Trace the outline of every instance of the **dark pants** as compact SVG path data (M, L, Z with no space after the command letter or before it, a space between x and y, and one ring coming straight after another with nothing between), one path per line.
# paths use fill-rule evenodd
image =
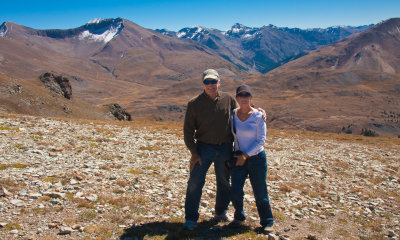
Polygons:
M234 216L236 220L245 221L245 214L243 208L243 200L244 194L243 189L245 181L248 175L252 186L256 202L258 212L260 219L260 224L263 226L272 226L274 222L270 204L268 195L266 179L267 175L267 161L265 151L263 151L257 155L248 158L243 166L234 167L232 170L232 179L231 196L232 202L235 208L235 212Z
M198 212L203 186L204 186L207 172L212 163L214 163L217 187L215 210L215 214L218 215L222 214L227 210L230 201L229 194L230 189L229 178L229 171L225 165L225 161L231 157L232 153L232 143L228 143L220 145L216 145L201 143L197 143L197 150L200 156L203 165L196 164L194 168L190 173L186 194L185 209L185 219L196 222L200 216Z

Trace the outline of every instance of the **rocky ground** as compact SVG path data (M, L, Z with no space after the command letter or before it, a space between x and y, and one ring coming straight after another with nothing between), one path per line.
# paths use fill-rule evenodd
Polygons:
M189 155L183 143L181 125L172 123L141 122L119 123L76 120L50 119L36 117L2 115L0 121L0 239L192 239L400 239L400 140L395 138L371 138L338 134L327 134L296 131L269 130L265 147L269 164L268 175L269 192L276 224L272 233L257 231L258 217L250 183L245 184L245 206L247 215L246 228L232 229L225 223L213 224L208 221L212 216L215 199L215 180L214 171L210 169L204 190L200 209L201 215L199 229L193 232L183 231L185 191L188 175ZM233 207L228 214L233 215Z

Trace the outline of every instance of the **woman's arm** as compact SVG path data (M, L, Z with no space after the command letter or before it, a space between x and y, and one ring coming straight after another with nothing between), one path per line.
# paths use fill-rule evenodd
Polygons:
M264 146L266 138L266 124L262 117L261 113L258 117L257 115L256 130L256 137L251 145L249 149L251 149L246 153L250 156L256 155L259 148Z

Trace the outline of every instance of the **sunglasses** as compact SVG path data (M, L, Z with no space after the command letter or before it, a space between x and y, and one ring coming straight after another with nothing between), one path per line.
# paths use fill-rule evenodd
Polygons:
M203 84L207 85L212 84L217 84L218 82L218 80L213 79L211 80L205 80L204 79Z
M240 97L246 98L251 96L251 94L249 93L240 93L235 96Z

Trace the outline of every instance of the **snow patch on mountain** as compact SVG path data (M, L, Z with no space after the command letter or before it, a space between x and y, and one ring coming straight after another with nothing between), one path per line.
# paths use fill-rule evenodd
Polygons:
M100 18L96 18L91 20L87 23L90 24L94 23L97 24L104 20L105 19Z
M232 33L238 33L243 29L239 28L233 28L231 29Z
M2 37L6 37L6 36L8 29L5 23L3 23L0 27L0 36Z
M335 26L329 27L334 29L336 28L337 29L343 28L347 28L347 26L343 25L337 25Z
M180 38L184 37L187 33L183 31L179 31L176 35L179 39Z
M199 41L205 38L204 37L202 34L198 33L194 35L191 37L191 39Z
M183 38L196 40L198 41L204 39L205 34L206 35L210 35L210 33L208 29L197 25L194 25L196 26L184 28L180 30L175 34L177 38ZM163 32L161 29L160 32Z
M107 29L103 31L101 31L91 32L90 30L86 30L82 32L79 36L79 39L82 40L91 40L97 42L102 42L106 43L110 41L116 36L117 36L123 27L122 23L117 24L119 25L113 26L114 25L111 26ZM92 22L95 23L97 22Z
M248 39L253 37L253 35L251 34L246 34L242 37Z
M203 31L203 28L201 26L197 25L196 25L191 28L196 29L197 29L196 32L198 33Z

